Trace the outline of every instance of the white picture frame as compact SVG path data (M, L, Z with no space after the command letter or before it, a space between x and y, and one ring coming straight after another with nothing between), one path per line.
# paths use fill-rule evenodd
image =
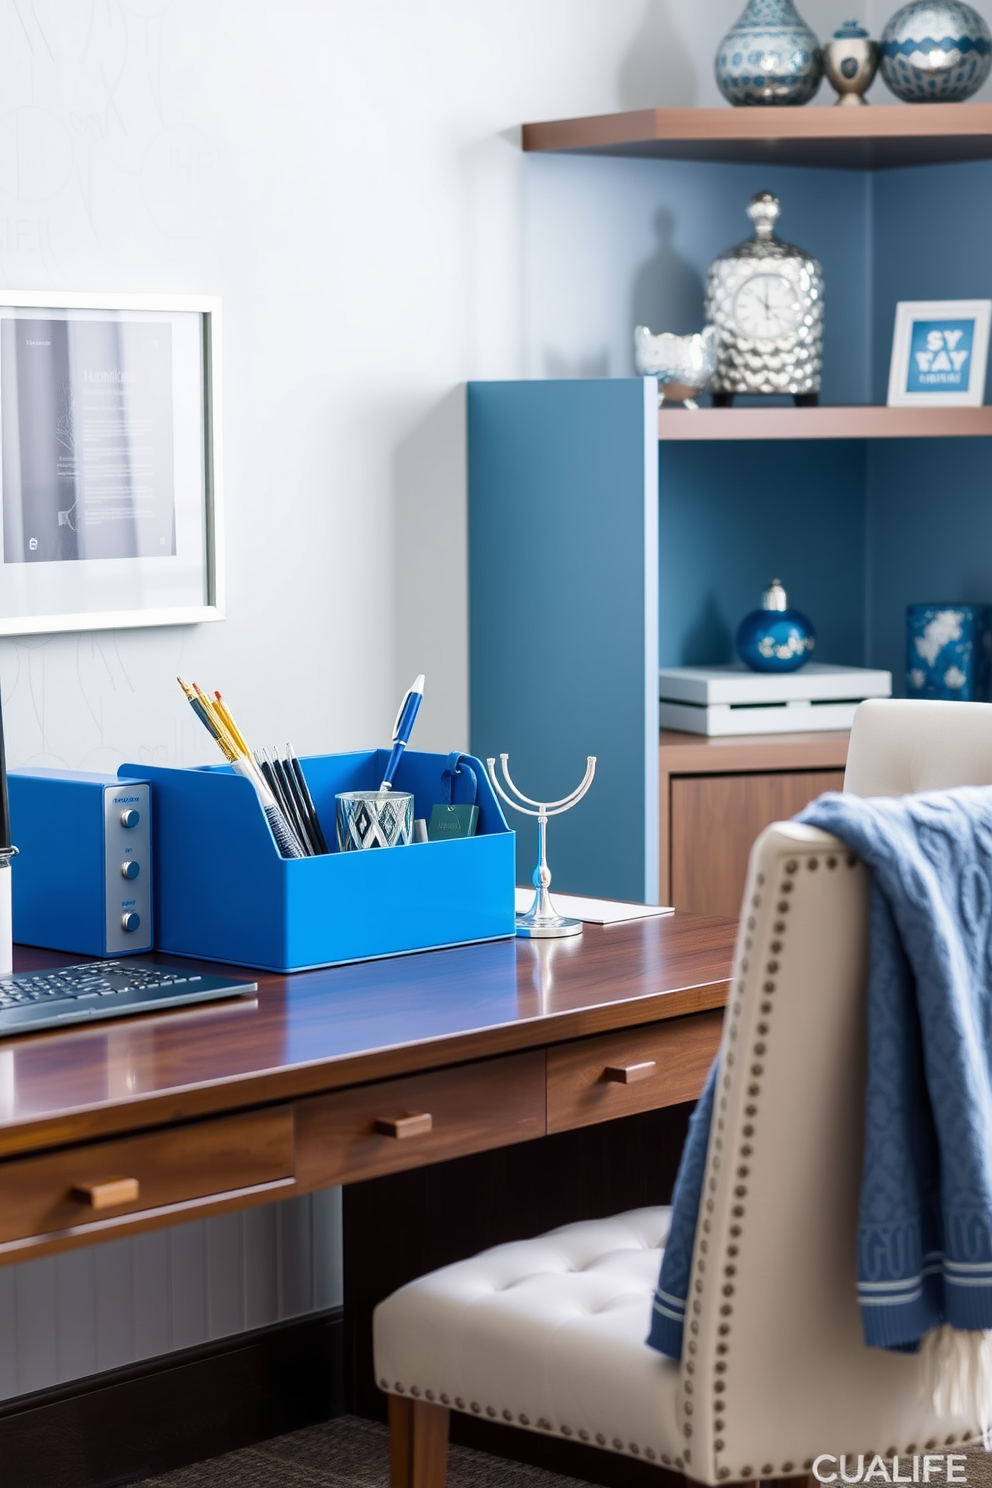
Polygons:
M0 636L186 624L224 619L221 409L221 305L215 297L0 290Z
M889 407L978 407L984 404L984 397L992 304L990 300L907 301L897 303L887 401Z

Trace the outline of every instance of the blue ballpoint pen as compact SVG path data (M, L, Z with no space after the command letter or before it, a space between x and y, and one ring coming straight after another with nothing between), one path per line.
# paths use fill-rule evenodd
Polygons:
M390 789L404 749L408 743L422 700L425 680L424 674L420 674L406 694L400 706L393 732L391 752L380 789L385 790Z

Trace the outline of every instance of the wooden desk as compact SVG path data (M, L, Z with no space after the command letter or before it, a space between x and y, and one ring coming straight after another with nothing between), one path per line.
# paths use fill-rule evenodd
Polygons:
M558 942L507 941L286 977L260 974L258 998L12 1039L0 1044L0 1262L9 1262L336 1184L386 1175L695 1099L719 1038L735 929L729 921L682 915L606 928L587 926L581 938ZM17 968L63 963L73 958L21 948Z

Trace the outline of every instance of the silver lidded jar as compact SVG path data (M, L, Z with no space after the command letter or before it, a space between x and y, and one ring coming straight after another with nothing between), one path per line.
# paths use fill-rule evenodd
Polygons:
M824 283L820 263L803 249L777 239L773 230L780 213L779 199L769 192L758 192L748 203L747 214L756 229L753 237L725 251L710 264L706 286L705 319L718 330L718 364L710 383L714 406L728 406L735 394L790 394L799 406L817 403L821 382L824 311Z
M823 74L823 56L816 35L799 14L792 0L749 0L744 11L719 45L714 63L717 86L732 105L803 105L809 102L818 90Z
M835 32L833 38L824 45L823 51L826 76L838 94L836 105L859 106L866 104L865 94L875 77L879 61L879 44L871 39L867 30L854 20L846 22Z

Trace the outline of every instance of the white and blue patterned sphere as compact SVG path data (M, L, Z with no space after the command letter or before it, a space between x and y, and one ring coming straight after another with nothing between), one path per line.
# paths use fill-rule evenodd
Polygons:
M714 62L717 85L732 105L800 105L808 103L818 90L823 74L823 55L816 35L800 16L792 0L750 0L742 14L720 44Z
M747 667L758 672L783 673L798 670L809 660L815 647L816 635L815 628L807 616L799 610L790 608L783 611L775 611L761 608L745 616L738 628L735 640L737 654Z
M981 14L961 0L914 0L897 11L885 26L880 43L880 72L886 84L895 95L906 102L959 102L971 97L983 84L992 68L992 36Z

